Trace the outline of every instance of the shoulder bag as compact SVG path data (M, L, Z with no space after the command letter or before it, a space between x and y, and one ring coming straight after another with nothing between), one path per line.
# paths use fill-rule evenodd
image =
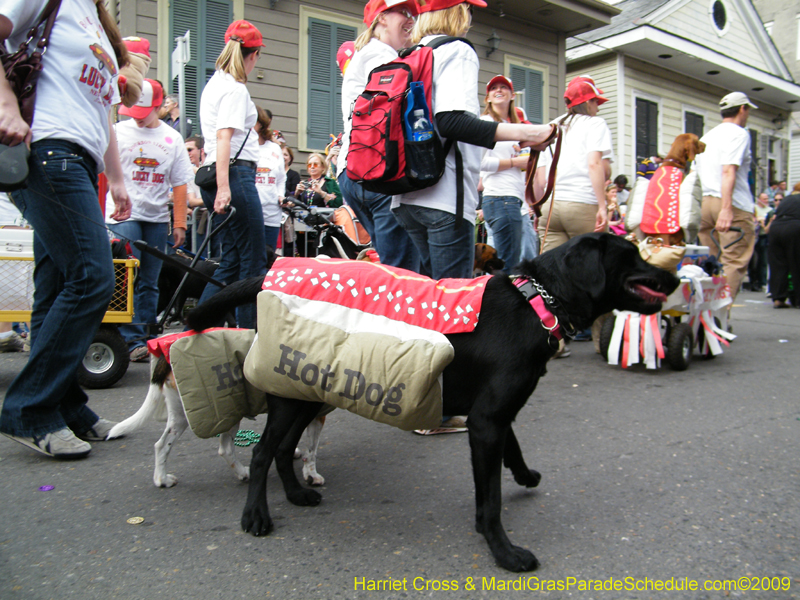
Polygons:
M42 59L48 45L51 32L62 0L49 0L35 25L29 31L25 40L14 53L7 53L4 46L0 44L0 56L5 77L18 100L21 117L31 126L33 121L37 81L43 67ZM25 143L10 147L0 144L0 191L9 192L27 187L29 149ZM28 48L44 22L45 26L32 54L28 55Z
M217 186L216 175L216 161L207 165L201 166L197 171L195 177L195 184L202 189L207 191L211 191L215 190ZM235 163L242 151L252 129L248 131L248 132L241 146L233 159L229 160L231 165Z

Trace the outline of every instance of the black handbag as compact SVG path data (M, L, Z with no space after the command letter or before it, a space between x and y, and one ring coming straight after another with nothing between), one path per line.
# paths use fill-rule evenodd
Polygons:
M216 161L206 165L199 167L195 176L195 184L202 189L210 192L215 190L217 186L216 175ZM230 164L234 164L244 147L249 136L251 129L247 133L242 145L232 160L230 160Z
M36 23L29 31L25 40L14 53L7 53L4 46L0 44L0 58L2 62L4 75L18 100L21 116L30 127L33 122L37 81L43 67L42 58L48 44L61 2L61 0L50 0ZM9 192L27 187L29 150L26 144L22 143L12 147L0 143L0 191ZM29 56L28 48L44 22L45 26L33 52Z

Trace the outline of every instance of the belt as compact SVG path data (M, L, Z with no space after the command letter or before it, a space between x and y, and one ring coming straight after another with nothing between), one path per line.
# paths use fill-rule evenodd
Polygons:
M235 159L230 161L230 166L243 166L251 168L256 170L257 164L255 161L246 160L242 159Z

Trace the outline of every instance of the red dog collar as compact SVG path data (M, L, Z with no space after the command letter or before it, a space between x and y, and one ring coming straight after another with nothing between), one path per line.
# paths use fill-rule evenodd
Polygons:
M512 278L513 284L517 287L532 307L541 320L542 327L546 330L558 340L562 339L561 326L557 317L547 308L545 302L540 293L536 288L531 280L521 276Z

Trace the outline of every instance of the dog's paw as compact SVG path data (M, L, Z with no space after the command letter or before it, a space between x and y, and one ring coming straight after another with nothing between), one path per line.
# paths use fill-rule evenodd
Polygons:
M538 568L539 563L535 556L529 551L521 547L515 546L511 546L511 552L506 552L495 554L495 558L497 565L507 570L514 572L525 572L532 571Z
M287 492L287 499L292 503L298 506L315 506L319 505L323 496L314 490L303 488L295 491Z
M518 473L514 473L515 482L522 486L530 488L537 487L541 479L541 475L538 471L531 469L530 470L526 469L525 471Z
M241 519L241 525L243 530L250 533L255 536L260 536L267 535L273 530L273 523L268 510L266 503L252 507L246 506Z
M317 473L315 469L308 469L306 464L304 465L303 472L303 478L309 485L316 486L321 486L325 484L325 478L318 473Z
M249 467L241 467L240 469L236 469L236 475L239 480L243 482L249 481L250 477L250 471Z
M178 481L177 477L171 474L166 474L162 476L156 475L154 477L154 483L156 487L168 488L176 485Z

